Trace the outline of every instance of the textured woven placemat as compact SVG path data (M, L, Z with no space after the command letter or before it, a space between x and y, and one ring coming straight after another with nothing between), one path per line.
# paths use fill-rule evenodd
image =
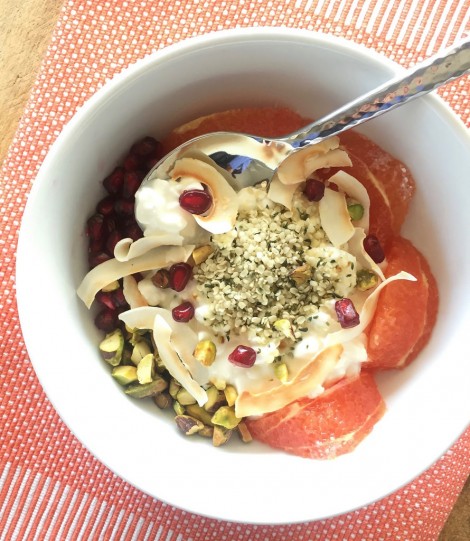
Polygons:
M30 185L51 144L74 113L103 83L135 60L178 40L218 29L251 26L284 26L316 30L342 36L370 47L407 66L462 37L469 28L469 0L402 0L396 3L385 0L331 0L305 1L283 0L183 1L101 1L69 0L65 5L22 120L0 175L1 240L0 327L1 344L0 395L0 539L154 539L169 541L211 540L294 540L395 539L427 541L436 539L470 471L470 430L431 468L407 486L388 497L365 508L328 520L289 526L254 526L222 522L193 515L164 504L140 492L108 470L84 449L62 422L46 398L32 368L22 339L14 297L15 250L19 225ZM449 85L440 93L469 127L470 121L468 94L470 85L468 78Z

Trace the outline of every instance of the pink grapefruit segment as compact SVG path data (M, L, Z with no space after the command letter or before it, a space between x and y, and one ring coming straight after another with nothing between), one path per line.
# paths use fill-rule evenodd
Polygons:
M275 412L267 414L257 419L248 419L247 424L253 438L275 448L303 457L317 459L329 459L350 452L369 434L376 423L383 415L386 408L372 375L366 372L356 377L342 380L314 399L304 398L296 401Z

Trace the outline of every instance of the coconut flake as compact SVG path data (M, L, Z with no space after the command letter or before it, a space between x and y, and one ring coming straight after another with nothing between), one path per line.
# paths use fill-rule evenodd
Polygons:
M149 306L146 300L141 293L138 287L138 283L132 275L123 277L123 295L130 307L132 309L140 307Z
M129 261L129 260L140 256L155 248L162 246L182 246L184 239L182 235L175 233L162 233L158 235L152 235L147 237L143 237L134 241L130 238L126 238L119 241L116 245L114 251L115 258L119 261Z
M364 229L367 231L369 227L369 222L370 200L367 190L355 177L343 171L339 171L329 178L329 182L333 182L344 192L351 198L361 204L364 210L363 217L355 222L355 227L359 227Z
M177 161L171 173L173 181L179 178L191 178L207 186L212 196L213 203L206 216L193 215L198 225L211 233L216 234L225 233L231 230L235 224L238 212L238 201L235 190L233 189L222 174L214 167L205 161L193 158L183 157Z
M77 290L77 294L89 309L97 292L110 283L114 281L135 273L163 268L175 263L188 260L195 246L193 245L179 247L159 247L151 250L145 254L130 260L121 262L116 259L111 259L102 263L91 270L86 275Z
M292 210L292 202L293 196L298 187L298 184L288 185L284 184L279 180L277 172L273 177L269 185L268 196L273 202L278 203L282 205L291 210Z
M355 229L351 222L344 194L335 191L325 187L325 192L323 197L319 203L319 212L322 227L332 244L336 247L343 245L354 235Z

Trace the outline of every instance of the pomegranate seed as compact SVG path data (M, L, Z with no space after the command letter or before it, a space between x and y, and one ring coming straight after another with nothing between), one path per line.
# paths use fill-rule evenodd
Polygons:
M254 349L248 346L240 345L235 348L232 353L228 356L228 360L233 364L237 366L247 368L253 366L256 360L256 353Z
M130 171L138 170L142 162L142 158L136 154L130 153L125 158L123 164L125 170L129 172Z
M106 249L109 254L113 256L114 256L114 249L117 243L123 238L121 233L117 230L113 230L109 235L106 242Z
M193 214L201 215L208 211L212 204L212 197L207 191L203 190L198 190L187 190L182 192L179 198L179 203L182 208L187 211Z
M124 181L124 173L125 171L123 167L116 167L110 175L104 179L103 184L108 193L112 195L117 195L121 191Z
M136 281L137 282L139 282L144 279L144 276L140 273L135 273L132 275Z
M187 322L191 320L194 316L195 310L193 305L188 301L186 301L172 309L172 316L175 321L180 322Z
M160 269L151 278L152 282L156 287L164 289L169 287L170 281L170 274L168 270L166 269Z
M304 193L309 201L313 201L318 202L323 198L325 189L325 184L319 180L313 179L308 179L304 189Z
M118 309L129 306L124 296L122 287L117 289L111 292L112 300L114 306L117 310Z
M97 254L103 250L103 240L99 239L95 240L90 240L89 245L88 251L90 255L93 254Z
M142 237L143 233L136 221L132 219L125 222L122 229L123 234L123 238L130 238L135 241Z
M109 216L114 212L114 208L115 200L113 196L108 196L104 198L97 204L96 211L104 216Z
M110 259L111 259L111 257L108 253L104 252L97 252L99 253L94 253L89 255L89 264L90 268L93 268Z
M114 201L114 210L118 216L134 216L134 201L127 199L123 199L121 198Z
M339 192L339 188L337 184L333 182L329 182L329 186L328 187L332 190L338 192Z
M149 171L160 161L160 158L151 158L146 161L145 166L146 170Z
M335 309L339 323L340 323L342 328L348 328L357 326L360 322L359 314L357 312L352 301L348 298L344 298L335 302Z
M127 199L131 199L135 194L140 186L145 175L144 171L136 170L131 171L125 171L124 178L122 190L122 195Z
M105 236L109 236L110 233L114 232L117 228L117 221L114 216L109 216L105 219L104 226L104 232Z
M99 329L107 333L111 332L118 327L119 323L116 311L106 308L99 312L95 319L95 326Z
M131 153L143 157L155 157L159 151L161 153L161 144L155 139L153 137L147 136L133 145L131 149Z
M96 301L107 308L111 310L115 310L115 305L113 299L112 292L107 292L99 291L96 295L95 297Z
M89 238L93 241L98 240L102 240L104 236L104 219L103 215L99 214L95 214L89 218L87 222L86 233Z
M171 266L169 270L170 280L170 288L178 292L182 291L186 286L192 276L192 268L189 264L181 262L182 263L177 263Z
M385 255L381 245L377 237L373 235L369 235L364 238L363 245L366 252L371 258L375 263L380 263L384 261Z

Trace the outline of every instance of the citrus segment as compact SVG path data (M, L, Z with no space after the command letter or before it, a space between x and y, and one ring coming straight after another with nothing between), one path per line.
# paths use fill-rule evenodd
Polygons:
M417 278L417 282L403 281L396 281L387 286L380 295L373 321L368 330L368 360L365 366L372 368L388 369L404 367L416 356L428 340L436 318L438 295L435 280L424 258L411 242L401 237L396 237L393 242L387 254L388 266L385 275L390 276L402 270L406 271Z
M294 402L277 411L255 419L248 419L247 424L253 438L271 446L302 457L320 459L329 459L352 451L370 432L375 424L385 412L385 404L378 390L372 375L365 372L356 377L342 380L314 399L304 398Z

